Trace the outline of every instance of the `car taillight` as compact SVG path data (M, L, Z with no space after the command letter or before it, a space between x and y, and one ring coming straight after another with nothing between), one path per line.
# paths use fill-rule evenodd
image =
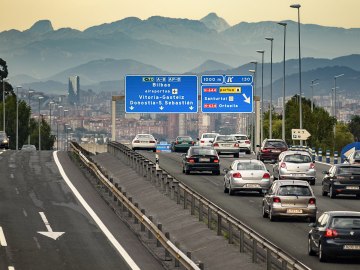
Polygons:
M192 158L187 158L187 161L190 163L195 163L195 160Z
M140 143L140 141L139 140L135 140L134 143Z
M273 202L276 203L281 203L281 199L278 197L273 197Z
M314 169L315 168L315 164L314 163L310 163L310 169Z
M245 144L250 144L250 142L251 141L247 140L246 139Z
M148 142L150 143L154 143L156 142L152 140L150 141Z
M271 151L268 149L262 149L261 152L263 153L267 153Z
M338 236L338 232L336 230L330 229L326 229L324 236L325 237L329 238L336 237Z
M286 168L286 163L284 162L282 162L280 166L282 167L280 168Z
M236 143L235 142L234 147L239 147L239 145L240 144Z
M214 143L213 145L214 147L218 147L220 145L218 143Z
M241 178L242 177L241 173L237 172L235 173L234 173L231 175L235 178Z
M199 141L202 143L205 143L205 141L203 140Z
M213 163L214 162L215 163L219 163L219 159L214 159Z
M270 174L268 173L264 173L263 177L261 178L266 179L270 179Z
M310 198L308 204L311 205L315 205L316 203L316 199L314 198Z

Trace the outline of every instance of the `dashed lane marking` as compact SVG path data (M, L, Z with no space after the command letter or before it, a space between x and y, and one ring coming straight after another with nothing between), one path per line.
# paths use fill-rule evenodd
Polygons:
M5 246L3 247L7 246L6 238L5 237L2 227L0 227L0 242L1 246Z

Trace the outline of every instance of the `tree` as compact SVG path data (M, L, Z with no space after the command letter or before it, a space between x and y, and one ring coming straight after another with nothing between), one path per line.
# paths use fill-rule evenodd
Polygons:
M353 134L355 141L360 141L360 116L358 115L356 115L352 117L350 122L349 125L349 131Z
M8 70L6 61L1 58L0 59L0 80L3 81L6 77L7 79L8 74Z
M335 147L335 151L337 151L340 153L342 148L347 145L353 142L354 141L354 137L350 131L349 128L349 126L343 123L338 123L336 126L336 134L335 143L336 141Z

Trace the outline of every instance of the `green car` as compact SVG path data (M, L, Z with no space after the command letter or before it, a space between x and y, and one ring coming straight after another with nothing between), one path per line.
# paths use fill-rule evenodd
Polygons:
M178 136L175 141L171 143L171 148L172 152L186 152L189 148L195 144L194 140L189 136Z

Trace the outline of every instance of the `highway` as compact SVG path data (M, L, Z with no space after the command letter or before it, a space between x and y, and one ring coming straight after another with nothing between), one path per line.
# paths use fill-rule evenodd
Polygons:
M28 151L0 151L0 270L33 270L106 269L163 269L162 265L158 262L140 242L136 235L120 220L99 195L96 190L79 169L69 158L66 152L40 151Z
M261 210L262 196L257 194L239 193L235 196L230 196L223 192L223 171L221 176L215 176L208 173L193 173L189 175L182 174L181 158L181 153L159 153L159 163L161 168L167 171L177 179L181 181L214 203L251 227L268 239L313 269L349 269L359 269L359 261L349 260L344 259L325 264L319 262L317 257L312 257L307 254L307 237L309 229L308 225L308 221L297 219L289 219L272 222L262 217ZM312 187L317 198L318 216L324 211L335 210L345 210L360 211L360 206L359 201L354 197L345 196L334 199L321 196L321 187L322 171L330 169L328 165L316 163L317 177L316 185ZM221 155L221 166L222 170L230 165L234 158L229 156ZM151 152L139 151L142 154L153 161L155 161L155 154ZM272 174L272 165L267 164L267 167ZM253 155L247 155L243 158L256 157Z

